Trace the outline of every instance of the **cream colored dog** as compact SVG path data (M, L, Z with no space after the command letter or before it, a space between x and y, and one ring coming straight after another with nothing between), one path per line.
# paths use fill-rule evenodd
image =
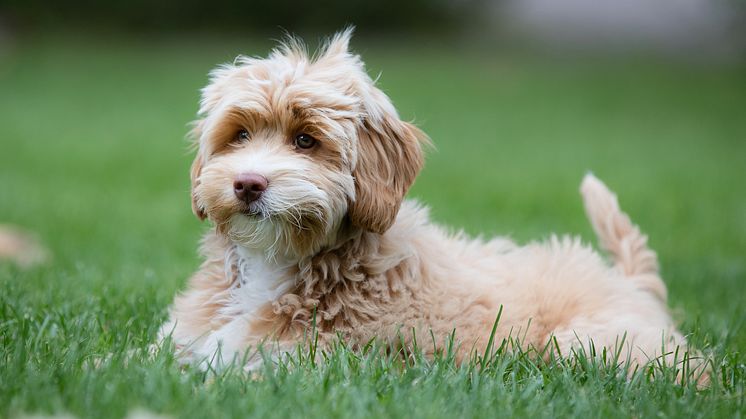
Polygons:
M389 99L367 75L360 57L348 51L349 31L335 35L316 57L310 57L297 41L289 41L264 59L242 57L213 71L203 94L195 134L199 148L191 170L194 214L215 224L201 243L205 261L174 303L161 335L171 337L180 354L192 360L225 363L244 355L254 347L271 342L277 354L294 349L314 322L322 347L340 335L354 348L375 338L396 347L419 337L420 346L428 355L441 348L455 329L459 361L486 347L500 307L503 311L495 333L496 342L513 337L521 346L543 348L553 337L561 355L590 346L622 351L620 358L641 365L662 356L670 362L677 347L686 350L686 342L673 323L666 306L666 287L659 277L656 254L646 246L646 238L619 208L615 196L596 178L588 174L581 187L587 213L603 247L613 260L611 264L575 238L555 238L521 247L502 237L485 242L450 233L429 221L427 208L403 198L423 165L422 146L429 140L416 126L400 120Z

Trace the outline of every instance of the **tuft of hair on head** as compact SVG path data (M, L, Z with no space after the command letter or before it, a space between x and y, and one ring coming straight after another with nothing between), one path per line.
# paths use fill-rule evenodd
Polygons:
M345 55L349 54L349 44L355 29L354 26L349 26L338 32L328 39L320 49L320 56L324 56Z
M346 28L336 33L332 36L322 41L321 46L312 54L309 53L308 45L298 36L286 31L281 39L277 41L277 46L273 49L269 55L270 58L277 58L281 57L293 61L303 61L316 62L323 58L328 58L334 56L349 56L349 44L354 31L354 26L347 26Z
M308 48L305 43L300 37L296 36L286 30L281 40L277 40L277 46L270 52L269 57L272 58L284 57L296 61L304 60L305 61L309 60Z

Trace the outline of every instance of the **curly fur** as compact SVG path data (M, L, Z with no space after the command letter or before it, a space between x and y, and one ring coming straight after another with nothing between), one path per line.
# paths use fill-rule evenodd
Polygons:
M394 346L411 344L415 336L433 336L433 345L421 345L428 354L440 348L455 331L459 360L485 348L498 312L502 309L496 339L516 338L520 345L542 347L553 338L561 355L590 344L622 351L622 358L641 365L663 356L669 363L675 347L687 348L685 339L676 328L666 307L666 288L658 274L657 259L637 226L620 210L615 197L598 179L588 174L581 186L587 213L604 249L610 253L612 264L575 238L552 236L548 241L519 246L504 237L486 241L451 233L430 222L426 207L403 198L423 164L422 146L430 141L418 128L400 120L391 102L366 74L361 59L348 51L350 30L336 35L319 54L310 57L298 41L288 41L265 58L241 58L212 72L203 96L195 132L197 155L192 167L193 207L196 215L215 224L201 245L205 261L173 305L162 335L170 335L183 356L190 359L227 362L261 343L271 341L284 351L303 339L313 322L323 345L340 335L355 348L375 338ZM269 186L258 201L248 206L233 196L231 184L237 175L248 171L266 176ZM291 140L300 131L314 136L319 144L311 150L299 150ZM249 142L235 142L235 134L240 128L252 133Z

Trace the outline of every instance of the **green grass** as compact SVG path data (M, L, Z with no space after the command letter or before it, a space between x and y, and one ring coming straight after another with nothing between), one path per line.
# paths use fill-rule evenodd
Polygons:
M0 48L0 222L18 224L36 232L54 255L51 263L25 271L0 263L0 415L65 412L82 417L120 417L137 407L184 417L396 417L525 416L632 417L671 416L738 417L745 416L746 280L746 79L743 67L693 67L643 60L586 62L532 59L513 54L429 47L355 43L373 74L382 71L381 83L405 117L414 119L432 136L437 148L410 194L431 206L434 219L474 234L507 234L520 241L545 238L550 232L578 234L593 242L576 189L585 170L592 170L618 192L622 205L649 235L659 255L675 315L696 346L712 353L717 373L711 389L674 385L669 368L654 378L642 373L629 380L617 369L598 366L581 357L570 362L541 365L525 354L498 352L486 363L456 367L446 358L431 361L412 356L407 362L374 349L358 354L339 346L318 366L302 360L266 370L259 380L231 370L214 375L177 367L171 354L145 355L170 302L199 262L195 250L203 227L190 213L187 172L190 161L184 137L208 69L240 52L263 55L267 45L211 40L90 40L63 36L20 40Z

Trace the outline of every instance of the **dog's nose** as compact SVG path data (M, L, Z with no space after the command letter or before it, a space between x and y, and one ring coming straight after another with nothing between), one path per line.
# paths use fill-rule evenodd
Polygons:
M237 176L233 184L235 196L240 200L245 202L250 203L258 199L267 188L268 182L266 178L258 174L250 173L245 173Z

